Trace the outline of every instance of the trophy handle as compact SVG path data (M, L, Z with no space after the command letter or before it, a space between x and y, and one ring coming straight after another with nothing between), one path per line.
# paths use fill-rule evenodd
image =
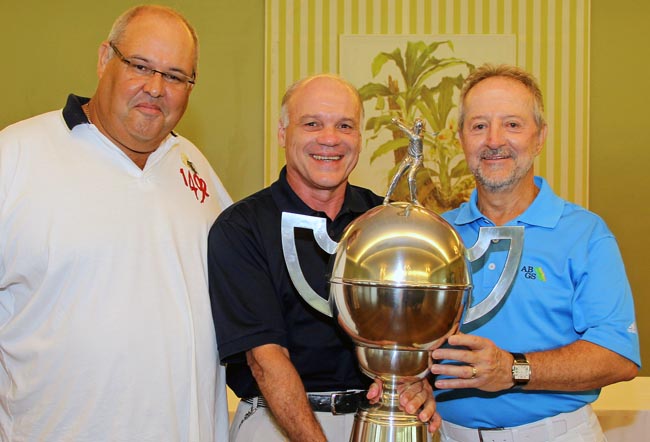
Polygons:
M510 239L510 244L508 254L504 268L498 281L488 296L478 304L467 309L463 324L469 324L479 319L494 309L503 299L515 278L523 250L524 226L509 226L507 227L481 227L477 241L471 248L467 249L467 258L471 263L484 255L493 240Z
M333 254L338 244L331 239L327 232L326 218L315 217L293 213L283 212L281 222L281 231L283 254L290 278L300 295L311 307L328 316L333 317L332 312L328 300L323 299L319 294L315 292L306 280L303 274L299 263L295 241L295 228L303 228L313 230L317 243L323 250L329 254Z

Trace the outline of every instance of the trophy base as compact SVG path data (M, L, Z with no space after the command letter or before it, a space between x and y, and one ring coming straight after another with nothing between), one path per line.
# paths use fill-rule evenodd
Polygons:
M380 407L371 407L366 409L361 408L357 411L350 439L350 442L427 442L429 439L426 424L418 420L416 416L410 415L400 411L387 410Z

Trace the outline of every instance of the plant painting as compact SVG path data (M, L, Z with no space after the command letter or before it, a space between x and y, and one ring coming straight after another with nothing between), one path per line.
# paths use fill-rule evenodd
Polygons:
M359 89L363 102L372 102L377 113L367 120L365 127L371 134L366 140L367 145L387 130L393 136L374 149L370 159L371 163L379 157L387 155L393 156L392 167L385 178L388 184L407 152L408 140L400 129L391 122L391 118L397 118L410 126L417 117L426 121L424 140L423 165L416 178L418 199L422 205L437 212L445 211L456 207L468 199L474 184L473 177L467 166L456 134L457 128L457 97L466 76L474 69L474 65L460 58L436 56L441 48L453 51L453 44L450 40L428 43L408 41L403 53L399 47L390 52L382 52L374 57L371 68L372 78L378 80L390 64L400 73L397 77L385 72L383 81L368 82ZM392 195L393 200L409 201L409 191L406 179L402 179Z

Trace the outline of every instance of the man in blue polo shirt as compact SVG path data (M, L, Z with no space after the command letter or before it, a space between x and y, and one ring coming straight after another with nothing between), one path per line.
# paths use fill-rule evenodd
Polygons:
M353 343L332 318L324 315L307 305L291 282L282 253L281 220L282 211L326 218L328 233L333 240L339 240L345 227L358 216L382 203L382 198L368 190L348 184L348 176L356 165L361 147L362 104L358 93L354 87L339 77L323 74L303 79L289 88L283 99L278 135L279 144L285 148L286 165L275 184L233 205L218 218L209 233L208 262L212 308L221 361L227 364L227 383L241 400L231 426L230 440L234 442L315 441L348 441L357 407L366 397L371 380L361 373L355 356ZM317 244L311 231L296 229L296 248L303 274L313 289L327 299L327 269L329 257ZM424 422L433 418L430 431L439 425L430 385L426 381L413 384L402 392L400 400L406 411L415 414ZM373 388L367 397L377 398L377 388Z
M615 238L600 217L555 195L544 178L533 176L533 160L541 151L547 132L540 89L531 75L517 67L484 65L469 76L461 94L459 136L468 164L476 179L476 188L469 202L443 216L458 230L466 244L474 244L481 226L523 226L525 230L524 247L518 274L505 301L484 318L449 339L450 347L434 350L433 359L446 361L434 365L437 407L443 419L441 434L443 441L473 442L486 441L601 441L605 438L590 405L605 385L635 378L641 365L633 301L622 260ZM507 248L498 243L473 266L473 303L480 302L497 280L504 263Z

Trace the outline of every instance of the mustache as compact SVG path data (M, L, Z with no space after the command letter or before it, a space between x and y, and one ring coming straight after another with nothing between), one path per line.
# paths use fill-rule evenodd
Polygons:
M480 159L488 160L508 158L511 157L516 157L511 150L507 148L502 147L497 149L487 149L483 150L480 154Z

